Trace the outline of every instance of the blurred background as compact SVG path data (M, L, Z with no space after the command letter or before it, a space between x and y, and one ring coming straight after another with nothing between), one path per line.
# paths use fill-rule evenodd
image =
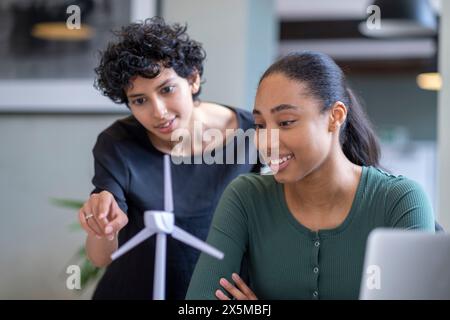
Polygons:
M88 299L91 294L96 278L79 290L69 290L66 285L68 265L79 264L76 253L84 243L85 234L71 226L77 219L76 201L86 200L92 188L93 162L91 151L98 134L115 120L128 114L126 106L114 104L93 89L94 68L98 62L98 53L111 37L110 31L128 23L156 15L163 16L168 22L188 23L188 33L195 39L203 43L207 54L202 98L251 110L258 80L264 70L279 56L295 50L317 50L331 55L345 71L352 86L361 98L382 142L382 166L395 174L403 174L420 183L428 194L440 223L450 231L450 200L445 191L450 189L450 86L447 80L450 75L450 1L406 0L376 1L381 13L381 28L377 28L376 11L369 0L189 0L83 0L75 1L53 0L0 0L0 287L0 299ZM66 10L71 5L77 5L80 10L80 29L69 29L65 23L75 12ZM75 200L73 208L53 202L54 198Z

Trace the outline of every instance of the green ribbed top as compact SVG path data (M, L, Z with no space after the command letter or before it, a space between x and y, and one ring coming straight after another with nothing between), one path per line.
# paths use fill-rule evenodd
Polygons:
M186 299L215 299L215 291L220 288L219 279L224 277L231 281L232 272L240 273L241 263L244 255L247 259L250 285L259 299L358 299L363 269L364 256L367 237L372 230L378 227L390 227L408 229L423 229L434 233L434 218L429 201L421 187L416 183L402 176L391 175L373 167L363 167L362 174L350 212L341 225L336 228L313 232L298 222L290 212L285 201L283 186L275 181L273 176L264 176L253 174L239 176L226 189L215 212L207 242L226 253L224 259L220 261L205 254L201 254L192 277Z

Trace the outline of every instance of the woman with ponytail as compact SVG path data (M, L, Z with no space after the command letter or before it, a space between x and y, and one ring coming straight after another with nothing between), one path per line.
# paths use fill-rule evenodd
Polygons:
M188 299L331 299L358 299L367 237L372 230L379 227L427 230L434 233L434 218L429 201L419 185L404 177L388 174L378 168L380 152L376 136L363 110L347 84L343 72L329 56L315 52L303 52L289 55L276 62L263 74L258 87L253 113L257 132L256 144L273 171L273 175L242 175L234 180L224 192L215 213L207 241L225 253L222 262L202 254L193 275L187 295ZM247 262L248 279L245 284L239 275L244 258ZM264 137L277 129L279 138L274 144Z

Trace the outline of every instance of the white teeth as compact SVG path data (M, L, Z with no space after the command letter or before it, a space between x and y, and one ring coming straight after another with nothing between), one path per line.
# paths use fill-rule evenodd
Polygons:
M174 119L171 120L167 122L163 125L160 125L159 128L165 128L169 127L171 123L172 123Z
M278 165L283 163L288 160L292 158L294 156L291 154L289 155L279 159L273 159L269 162L271 162L271 164Z
M279 164L279 159L272 159L271 162L271 164L275 164L275 165Z

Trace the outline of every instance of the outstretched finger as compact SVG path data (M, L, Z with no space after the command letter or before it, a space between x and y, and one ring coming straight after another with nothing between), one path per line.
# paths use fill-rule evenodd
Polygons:
M128 222L128 218L126 214L123 212L115 201L114 200L111 204L111 214L112 220L108 222L107 226L105 228L105 232L108 238L111 239L111 236L118 233Z
M110 210L111 202L113 201L113 197L108 193L104 192L103 194L103 192L96 195L95 194L96 200L93 205L94 209L95 219L101 230L104 230L106 226L108 223L108 218L107 218Z

